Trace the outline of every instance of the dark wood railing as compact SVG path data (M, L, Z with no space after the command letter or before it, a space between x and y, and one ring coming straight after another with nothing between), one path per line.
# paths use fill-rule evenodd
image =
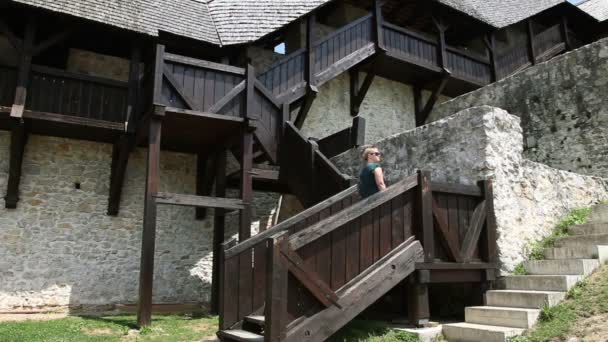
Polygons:
M128 83L44 66L32 65L28 85L28 94L25 109L38 112L58 114L121 123L126 121L128 90ZM0 66L0 105L11 106L13 102L16 85L16 68L7 66Z
M491 82L491 70L490 63L487 57L483 56L479 56L472 53L449 47L446 50L447 68L456 76L466 79L470 79L478 83L486 84Z
M407 60L412 60L433 66L438 66L437 55L437 40L422 34L410 31L398 26L385 22L382 25L383 29L384 41L385 46L390 53Z
M287 122L285 126L285 131L281 143L283 153L280 156L280 180L289 187L302 203L305 207L309 207L349 187L351 181L350 177L343 174L335 167L319 149L319 146L313 141L305 138L291 122Z
M256 77L276 96L278 96L299 86L303 86L305 83L305 78L304 78L306 50L304 49L299 49L281 59L272 65L265 71Z
M564 40L562 36L561 25L557 24L546 29L535 36L535 48L539 57L548 52L560 44L564 44Z

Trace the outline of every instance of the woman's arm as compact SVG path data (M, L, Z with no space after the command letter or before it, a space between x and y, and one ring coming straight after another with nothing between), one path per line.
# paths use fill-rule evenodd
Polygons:
M383 172L381 168L382 167L376 167L373 172L375 181L379 191L382 191L386 189L386 184L385 186Z

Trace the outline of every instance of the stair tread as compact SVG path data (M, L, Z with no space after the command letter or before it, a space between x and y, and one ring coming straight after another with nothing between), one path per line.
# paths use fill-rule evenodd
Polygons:
M255 323L260 325L264 325L265 323L265 316L261 315L248 315L250 316L246 316L245 319L246 320L250 322Z
M535 313L541 311L538 309L528 308L510 307L488 306L473 306L471 307L467 307L467 309L478 310L484 310L505 311L511 311L526 312L530 312Z
M246 342L264 342L264 336L253 333L248 331L242 330L224 330L219 332L222 337L225 337L239 341Z
M565 293L565 291L556 291L536 290L512 290L507 289L503 290L490 290L486 292L497 293L520 293L539 294L558 294Z
M443 324L444 327L456 327L474 329L485 330L499 332L515 332L522 333L526 329L519 328L499 326L489 325L478 324L474 323L461 322L457 323Z

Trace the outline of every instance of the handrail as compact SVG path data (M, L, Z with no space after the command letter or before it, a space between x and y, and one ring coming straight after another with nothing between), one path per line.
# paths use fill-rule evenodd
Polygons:
M282 65L290 60L294 57L305 52L306 50L305 48L301 48L296 50L291 53L284 56L269 66L263 71L256 75L256 77L259 77L272 70L281 65Z
M170 53L164 53L164 60L176 63L203 68L240 75L245 75L245 69L225 64L212 62L205 60L188 57Z
M39 65L32 65L31 68L32 72L44 74L52 76L61 77L79 80L92 82L109 86L121 88L128 88L128 82L119 81L80 73L73 72L65 70Z
M308 244L330 233L343 225L367 212L372 210L400 195L412 189L418 185L418 174L408 177L383 191L375 194L334 215L296 233L289 238L289 247L295 251Z
M331 174L332 178L337 182L350 182L351 178L351 177L344 174L340 172L340 171L324 154L317 150L315 152L315 160L320 160L323 166L327 167L333 171Z
M262 242L266 239L276 234L286 230L297 224L330 207L336 203L352 195L358 191L358 187L355 185L307 209L269 229L248 239L225 251L225 258L228 259Z
M463 57L472 59L483 64L489 64L490 62L488 57L487 56L483 56L474 52L458 49L454 47L448 45L447 47L446 45L446 50L452 53L459 55Z
M341 27L319 40L313 43L312 47L315 48L327 41L359 24L371 18L372 18L373 14L370 13L355 20L346 25Z
M411 31L404 28L388 22L384 22L381 24L385 27L390 29L413 37L424 41L430 44L437 45L437 38L424 34L425 33Z

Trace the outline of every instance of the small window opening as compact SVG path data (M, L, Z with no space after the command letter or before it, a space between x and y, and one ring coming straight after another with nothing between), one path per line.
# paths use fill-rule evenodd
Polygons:
M284 42L282 42L274 47L274 52L278 54L285 55L286 47Z

